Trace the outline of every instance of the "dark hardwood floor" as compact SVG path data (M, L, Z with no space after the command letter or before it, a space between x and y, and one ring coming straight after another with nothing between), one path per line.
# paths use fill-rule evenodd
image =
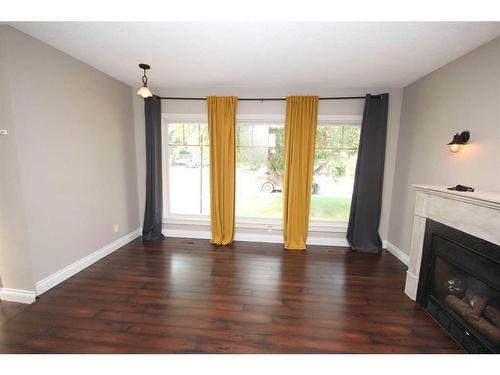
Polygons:
M24 304L0 300L0 325L1 325L23 310L29 306L26 304Z
M42 295L37 301L0 325L0 352L7 353L459 353L463 352L430 317L404 294L405 266L386 251L381 255L353 253L345 249L310 246L306 252L283 251L280 244L238 242L226 248L212 246L205 240L170 238L160 242L144 242L139 238Z

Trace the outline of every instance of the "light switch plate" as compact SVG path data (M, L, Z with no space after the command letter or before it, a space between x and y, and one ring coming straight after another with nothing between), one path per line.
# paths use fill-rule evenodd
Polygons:
M0 132L0 136L6 136L8 135L8 131L4 129L1 129Z

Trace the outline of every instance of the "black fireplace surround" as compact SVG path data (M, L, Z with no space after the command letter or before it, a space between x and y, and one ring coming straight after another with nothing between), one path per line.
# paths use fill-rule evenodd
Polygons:
M427 219L426 224L421 267L417 295L417 301L468 353L500 353L500 246L494 244L429 219Z

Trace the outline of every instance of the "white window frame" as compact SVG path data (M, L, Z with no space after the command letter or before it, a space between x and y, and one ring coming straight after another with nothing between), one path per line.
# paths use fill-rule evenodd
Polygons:
M170 199L168 190L169 176L168 162L169 158L168 135L168 123L191 123L208 122L208 116L206 113L192 114L168 114L162 114L161 134L163 147L162 152L163 190L163 223L179 225L210 225L210 215L174 214L169 211L169 201ZM236 217L235 222L236 229L241 228L269 230L283 230L282 219L278 218ZM318 115L318 124L353 126L361 126L362 115ZM309 230L315 232L344 233L347 229L347 222L342 221L316 220L309 220ZM236 122L257 123L285 124L285 115L278 115L274 114L264 115L237 115Z

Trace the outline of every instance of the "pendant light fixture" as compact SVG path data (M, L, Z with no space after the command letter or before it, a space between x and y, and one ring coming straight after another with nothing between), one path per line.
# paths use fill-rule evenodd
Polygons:
M137 92L138 95L144 98L152 97L153 95L149 88L147 86L147 81L146 70L150 70L150 66L147 64L139 64L139 66L144 72L142 77L142 81L143 85L142 86Z
M456 153L460 151L464 145L469 141L470 135L469 131L463 131L462 133L458 134L458 133L454 136L452 141L451 142L447 144L449 148L449 149L452 153Z

